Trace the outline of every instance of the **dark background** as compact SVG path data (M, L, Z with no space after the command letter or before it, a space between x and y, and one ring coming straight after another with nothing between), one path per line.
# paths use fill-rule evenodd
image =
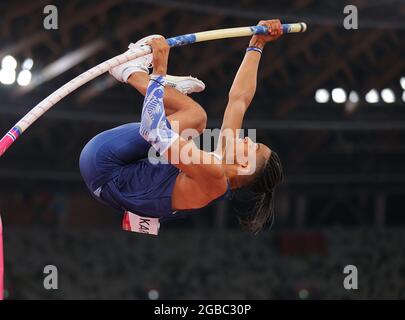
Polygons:
M17 71L26 58L33 58L33 80L27 91L16 85L0 85L0 130L5 133L36 104L71 79L99 63L126 50L127 45L144 36L156 33L169 37L187 33L221 28L254 25L261 19L279 18L284 22L306 22L309 30L303 34L288 35L266 47L261 63L257 93L246 118L246 128L257 128L258 141L266 143L279 153L284 165L286 178L276 195L276 218L272 229L256 237L240 229L234 215L237 202L223 203L200 211L189 218L164 224L158 238L120 232L120 214L97 203L87 191L78 171L78 159L82 148L91 137L104 130L140 119L142 98L136 91L105 74L65 98L28 130L0 160L0 207L4 228L7 297L11 299L147 299L151 289L157 290L159 298L174 299L326 299L405 299L405 145L405 96L399 80L405 76L405 1L328 1L306 0L268 1L247 0L243 1L112 0L100 1L30 1L0 2L0 59L11 53L18 62ZM178 75L195 75L207 84L206 92L193 96L207 110L210 128L219 127L229 90L248 43L247 37L201 43L171 50L169 72ZM317 88L330 90L337 87L358 93L360 101L356 103L317 103L314 98ZM76 51L80 58L75 65L42 83L38 82L49 65ZM60 281L58 291L45 291L42 285L44 267L48 264L57 265ZM370 89L380 91L389 87L397 97L395 103L367 103L364 96ZM359 30L343 29L343 7L348 4L356 5L359 12ZM350 264L358 267L359 289L350 291L343 289L343 268ZM56 5L59 13L59 30L45 30L43 8L48 4Z

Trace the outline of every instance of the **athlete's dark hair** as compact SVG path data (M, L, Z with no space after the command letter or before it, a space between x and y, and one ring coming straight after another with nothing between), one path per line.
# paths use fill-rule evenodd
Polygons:
M276 152L272 151L270 156L263 168L258 174L256 178L246 187L253 195L255 201L255 205L252 214L246 218L239 218L240 223L250 231L256 234L260 232L270 221L273 222L274 218L274 190L277 184L281 183L283 179L283 168L279 157Z

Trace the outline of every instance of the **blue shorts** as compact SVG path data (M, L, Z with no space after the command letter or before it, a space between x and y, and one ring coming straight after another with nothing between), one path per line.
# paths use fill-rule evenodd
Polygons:
M89 141L82 151L79 163L82 176L90 192L100 201L122 212L126 210L143 216L156 217L167 217L172 215L172 193L179 170L171 164L152 164L147 157L151 146L139 133L140 123L130 123L102 132Z

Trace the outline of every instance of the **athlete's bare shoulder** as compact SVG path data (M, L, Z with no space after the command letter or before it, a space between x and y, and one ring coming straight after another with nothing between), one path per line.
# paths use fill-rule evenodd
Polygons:
M203 183L192 178L181 172L177 177L172 195L172 207L176 210L195 209L204 207L222 195L227 191L228 186L226 177L224 176L220 178L206 177L210 180Z

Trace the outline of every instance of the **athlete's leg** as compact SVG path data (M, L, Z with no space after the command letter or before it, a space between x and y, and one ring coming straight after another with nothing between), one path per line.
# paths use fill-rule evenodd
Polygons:
M140 123L129 123L100 133L88 142L81 152L79 163L81 174L89 189L93 192L107 181L111 180L113 174L122 168L141 159L148 157L148 153L150 149L150 144L139 134Z
M207 116L205 110L196 102L191 98L170 87L166 87L164 95L164 105L166 116L171 123L178 122L180 133L185 129L194 129L201 133L206 128ZM150 79L150 76L143 72L134 72L128 79L128 83L136 89L143 95L145 95ZM173 125L173 129L177 129L176 125Z

